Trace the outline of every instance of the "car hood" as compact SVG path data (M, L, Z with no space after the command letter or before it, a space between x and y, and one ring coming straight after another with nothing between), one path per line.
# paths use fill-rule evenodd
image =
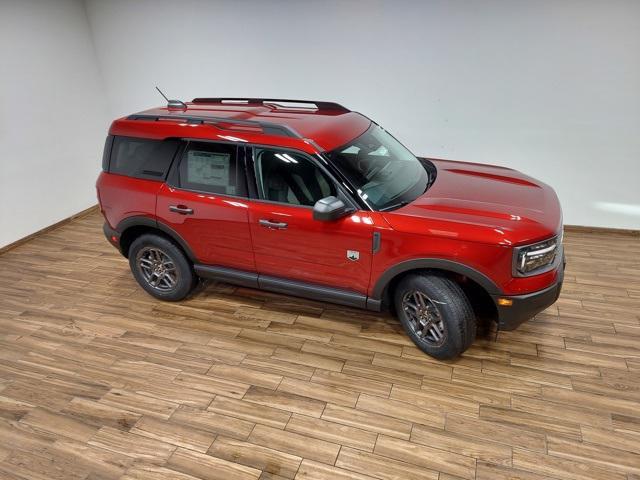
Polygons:
M425 193L409 204L399 209L383 214L392 228L409 233L436 235L486 243L509 245L528 243L546 238L558 232L562 226L562 213L558 199L553 189L546 184L512 169L496 166L463 162L430 159L437 169L437 177L433 184Z

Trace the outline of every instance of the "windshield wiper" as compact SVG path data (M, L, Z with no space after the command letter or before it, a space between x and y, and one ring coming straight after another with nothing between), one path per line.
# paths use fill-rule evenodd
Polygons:
M412 202L410 201L402 201L402 202L395 204L380 209L379 211L386 211L399 208L408 204Z

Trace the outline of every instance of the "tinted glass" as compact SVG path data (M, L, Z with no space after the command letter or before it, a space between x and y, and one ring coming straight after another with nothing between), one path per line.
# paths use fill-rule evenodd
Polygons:
M318 200L336 194L335 186L329 177L307 157L294 153L269 149L255 149L256 176L260 198L267 200L295 205L313 206Z
M160 140L143 139L130 137L115 137L111 151L109 172L134 177L155 180L164 180L180 142L174 139Z
M237 149L236 145L219 144L203 142L190 142L183 155L180 165L180 184L182 188L199 191L237 196L246 196L245 182L242 168L237 168Z
M383 210L392 209L412 201L425 192L428 185L429 177L422 163L405 147L392 136L379 126L374 124L368 131L348 144L328 154L332 161L343 173L357 190L360 196L368 205L377 210Z
M102 165L102 171L109 172L109 166L112 146L114 137L110 134L106 139L104 148L103 152Z

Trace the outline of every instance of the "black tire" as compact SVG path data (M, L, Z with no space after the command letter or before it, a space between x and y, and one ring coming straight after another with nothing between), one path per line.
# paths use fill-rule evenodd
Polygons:
M394 303L397 316L408 335L420 350L437 359L449 359L457 357L472 344L476 336L476 321L472 307L464 292L456 282L446 277L431 273L409 275L401 280L394 292Z
M134 277L141 287L148 293L158 299L170 301L179 301L187 297L197 284L197 278L190 263L180 248L167 238L153 234L143 234L132 242L128 254L130 267Z

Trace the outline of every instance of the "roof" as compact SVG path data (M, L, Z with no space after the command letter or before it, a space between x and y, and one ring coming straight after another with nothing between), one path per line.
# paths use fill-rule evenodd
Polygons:
M249 142L301 148L308 151L314 149L331 150L349 142L366 131L372 121L357 112L351 111L335 103L295 100L197 98L179 107L162 107L150 109L118 120L112 125L111 134L132 135L138 134L155 138L174 136L197 138L207 138L230 137ZM184 130L185 126L194 127L186 135ZM303 145L312 146L304 149Z

